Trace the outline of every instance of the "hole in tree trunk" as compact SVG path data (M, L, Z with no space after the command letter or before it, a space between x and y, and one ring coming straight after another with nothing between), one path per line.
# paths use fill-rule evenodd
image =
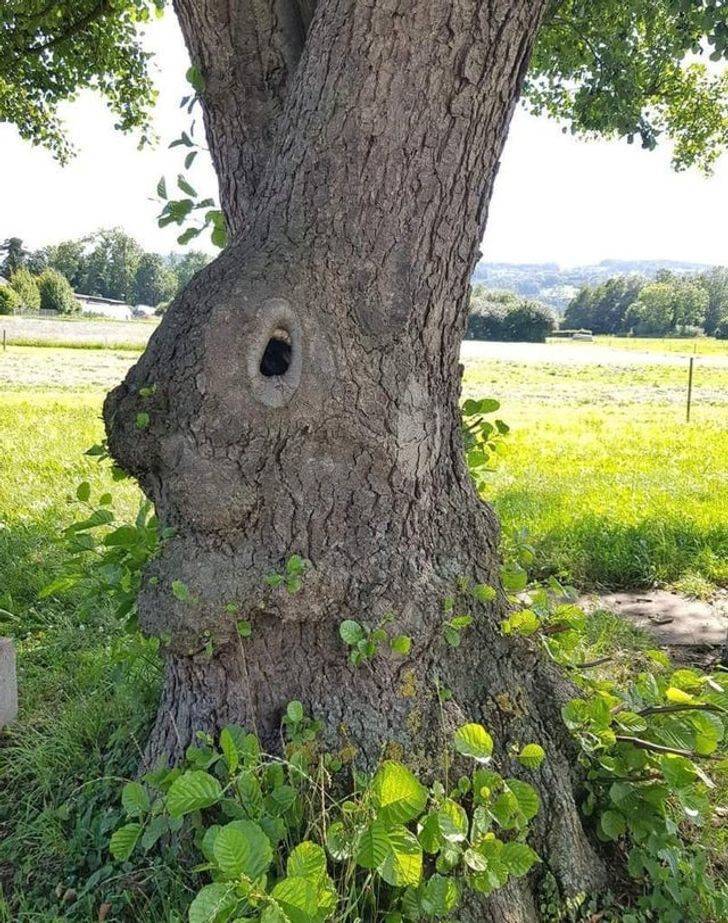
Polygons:
M274 330L267 344L260 362L260 373L266 377L281 377L286 373L290 365L292 348L290 334L282 328Z

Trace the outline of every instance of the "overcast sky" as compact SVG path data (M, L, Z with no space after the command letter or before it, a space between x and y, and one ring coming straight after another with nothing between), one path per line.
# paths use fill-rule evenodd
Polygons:
M724 155L713 177L707 179L696 171L677 174L670 169L669 149L647 152L623 142L585 142L563 133L557 124L519 111L514 119L497 181L483 250L487 260L517 262L554 262L569 265L597 262L606 258L639 259L664 258L728 264L728 155ZM154 121L160 141L154 149L138 151L135 140L114 131L112 116L98 98L86 93L63 110L69 133L79 152L70 165L61 168L47 152L21 141L12 126L0 125L0 167L3 179L0 200L0 239L19 235L30 248L85 234L100 227L121 226L149 249L161 251L176 249L177 229L158 230L155 217L159 206L152 200L159 176L167 174L168 187L180 169L185 148L169 150L166 145L187 126L178 101L186 91L184 74L189 62L173 15L147 28L147 46L156 53L154 71L160 94ZM189 175L200 194L217 194L210 165L201 154Z

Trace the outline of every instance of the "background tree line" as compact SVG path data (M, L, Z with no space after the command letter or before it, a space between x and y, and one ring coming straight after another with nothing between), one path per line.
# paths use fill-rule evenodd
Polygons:
M701 273L680 275L665 271L659 273L653 282L636 275L614 277L599 285L582 287L567 308L561 326L565 328L586 328L597 334L632 334L645 336L690 335L703 331L707 334L728 339L728 267L714 267Z
M54 270L67 281L73 291L126 302L131 305L141 304L156 307L170 301L211 258L201 251L190 251L183 254L162 254L145 251L134 238L117 228L100 230L82 238L68 240L33 251L27 250L20 238L9 238L0 245L0 274L8 279L21 268L26 270L33 276L39 277L48 270Z

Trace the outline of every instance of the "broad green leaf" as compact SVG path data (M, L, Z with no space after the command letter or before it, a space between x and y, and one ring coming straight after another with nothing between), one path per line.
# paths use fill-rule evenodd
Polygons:
M422 902L427 914L438 917L445 917L455 910L459 901L459 891L456 881L450 876L434 874L427 882L423 890Z
M351 856L352 852L352 846L351 839L347 833L345 826L342 822L335 822L328 827L326 838L326 847L329 853L334 860L341 861Z
M449 842L462 842L466 838L468 831L468 817L463 807L456 802L450 799L446 799L443 803L438 811L437 815L440 831L444 839Z
M463 726L455 732L453 741L455 750L465 756L471 757L482 764L490 760L493 750L493 739L481 724L470 723Z
M234 774L239 764L239 756L236 745L230 730L226 727L221 731L219 739L220 746L227 766L230 773Z
M355 859L358 865L367 869L376 869L386 858L390 849L387 828L382 820L377 819L366 828L360 835L356 850Z
M353 620L344 620L339 627L339 633L342 639L347 645L352 646L356 644L364 638L365 634L364 630L360 624Z
M531 769L537 769L545 758L545 750L538 744L532 743L524 746L517 756L518 762L525 767Z
M387 835L389 850L383 862L378 866L377 870L386 883L399 888L418 885L422 876L422 850L415 836L404 827L395 827L388 830Z
M287 706L286 713L289 720L294 723L297 723L301 722L304 716L304 711L302 703L298 700L290 701Z
M76 496L79 501L85 502L89 500L91 490L89 482L83 482L79 484L76 490Z
M505 844L501 853L502 860L508 868L509 873L515 877L521 877L527 873L535 863L539 861L539 857L527 844L513 841Z
M326 856L322 847L310 841L304 841L294 848L289 855L287 862L287 876L292 877L300 877L319 882L326 878L327 872Z
M267 872L273 857L272 847L267 836L258 824L247 820L235 820L222 827L215 838L213 849L216 862L225 876L231 878L238 878L242 875L254 880Z
M172 592L175 597L176 598L181 601L186 602L190 601L191 597L190 591L185 583L179 580L173 580L171 584Z
M156 187L157 193L162 199L167 199L166 181L164 177L161 177Z
M220 784L217 779L205 771L197 770L192 770L184 773L175 780L167 794L167 809L172 817L181 817L191 812L210 806L220 799L222 792Z
M218 923L229 918L230 913L238 902L234 892L234 888L231 883L217 882L203 887L198 893L190 906L188 914L189 923Z
M377 815L388 825L407 822L420 814L423 810L427 801L427 790L405 766L393 761L385 761L378 769L371 784L372 799L377 811Z
M517 779L507 779L505 783L507 787L515 796L520 810L527 820L531 819L537 814L540 807L540 798L535 788L530 784Z
M315 881L302 877L287 877L278 883L272 890L271 895L283 911L290 923L314 923L322 918L319 906L319 889Z
M141 825L137 823L131 823L123 826L114 832L110 840L109 849L114 858L121 861L126 861L133 851L141 833L142 829Z
M626 832L626 822L624 816L619 812L612 810L607 810L601 814L600 821L601 827L604 833L609 839L616 840Z
M132 816L140 816L149 810L149 799L145 789L139 782L134 781L126 784L122 790L122 805L127 815Z
M409 636L403 635L393 637L390 643L391 650L402 655L406 655L410 652L412 640Z

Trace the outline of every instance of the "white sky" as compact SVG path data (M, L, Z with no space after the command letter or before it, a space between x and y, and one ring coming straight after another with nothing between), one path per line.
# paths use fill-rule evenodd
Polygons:
M597 262L605 258L638 259L664 258L728 264L728 155L724 155L713 177L706 179L696 171L677 174L671 169L668 148L649 153L623 142L585 142L564 134L557 124L519 111L514 119L496 185L484 247L486 260L522 262L552 261L567 265ZM182 165L185 148L167 149L167 144L187 126L187 117L178 107L179 99L187 92L184 74L189 62L173 15L147 27L147 45L156 53L154 69L160 94L154 121L160 141L156 148L137 151L136 140L113 130L113 118L99 98L87 93L64 108L64 117L79 154L67 167L60 167L47 152L20 140L12 126L0 124L0 168L3 179L0 201L0 239L19 235L30 248L85 234L100 227L121 226L147 248L162 251L176 249L177 228L157 229L155 218L158 208L153 199L158 178L165 173L169 189ZM200 194L215 194L216 184L205 154L200 154L189 176ZM201 237L190 246L200 247Z

